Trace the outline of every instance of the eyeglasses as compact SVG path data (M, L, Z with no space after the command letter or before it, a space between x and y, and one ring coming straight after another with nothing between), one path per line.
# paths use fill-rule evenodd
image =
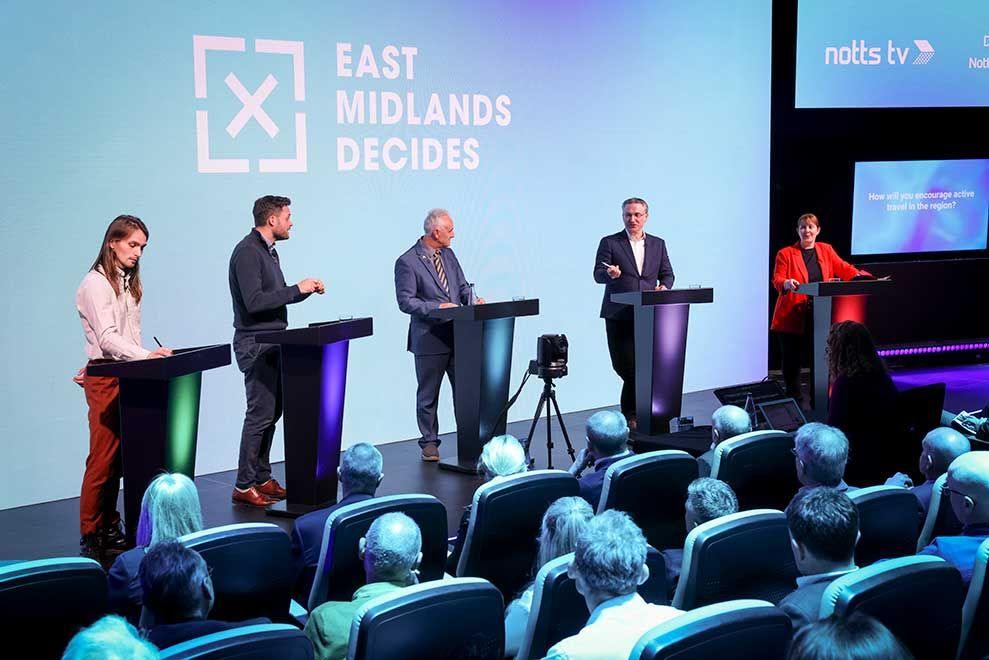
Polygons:
M954 494L970 502L974 508L975 501L972 497L960 491L950 488L946 485L942 487L942 492L950 494Z

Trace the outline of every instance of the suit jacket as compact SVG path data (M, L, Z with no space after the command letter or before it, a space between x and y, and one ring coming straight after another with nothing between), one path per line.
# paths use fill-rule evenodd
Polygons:
M420 239L395 261L395 286L397 302L400 310L410 315L407 349L415 355L439 355L453 352L453 324L429 318L428 314L438 309L441 303L450 302L460 305L469 304L470 289L460 264L451 248L441 248L440 256L448 282L449 293L441 285L432 260L432 252Z
M147 639L161 650L200 637L241 627L253 625L269 624L272 622L267 618L262 617L238 622L228 622L213 620L192 620L178 623L156 625L148 629L145 633Z
M808 284L809 278L799 242L780 249L776 256L772 280L773 286L779 294L775 306L771 326L774 331L803 334L804 330L805 318L810 308L810 298L806 295L792 292L784 293L783 284L788 279L795 279L801 284ZM850 280L859 275L872 276L868 272L859 269L841 259L829 243L816 242L817 254L823 281L834 279Z
M319 558L325 524L330 515L339 508L354 503L370 499L374 496L361 492L348 495L332 506L305 514L296 519L291 534L293 564L295 571L295 582L294 597L297 602L305 604L308 600Z
M833 581L848 572L837 572L803 577L799 579L797 589L781 600L778 607L788 615L792 622L794 631L804 626L819 620L819 611L823 594L826 589Z
M631 320L633 316L632 306L611 302L611 294L618 293L654 290L659 282L667 288L672 288L674 281L674 274L663 239L649 234L645 234L645 254L642 274L638 271L627 232L623 230L617 233L602 238L597 249L593 274L595 282L606 285L600 313L601 318L616 320ZM605 262L619 267L622 273L620 277L613 280L607 275L607 269L601 262Z
M579 495L588 502L596 512L602 493L604 479L608 468L617 461L632 455L631 451L626 452L611 456L600 458L594 464L594 468L592 472L585 473L578 481L579 489Z
M147 551L145 547L138 546L122 553L116 558L107 574L108 582L108 607L110 611L118 614L128 619L132 624L137 625L139 621L142 607L142 590L139 578L139 568Z

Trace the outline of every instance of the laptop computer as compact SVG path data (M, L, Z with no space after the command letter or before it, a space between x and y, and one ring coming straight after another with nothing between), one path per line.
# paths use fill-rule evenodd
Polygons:
M795 431L807 422L805 415L800 407L792 397L765 402L760 402L756 404L761 413L763 418L770 429L791 432Z

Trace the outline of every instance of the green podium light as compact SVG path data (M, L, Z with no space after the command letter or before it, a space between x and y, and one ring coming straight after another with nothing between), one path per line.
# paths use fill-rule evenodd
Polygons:
M168 393L168 404L167 435L165 465L167 470L184 474L190 478L194 477L201 387L202 381L202 372L196 372L169 380Z

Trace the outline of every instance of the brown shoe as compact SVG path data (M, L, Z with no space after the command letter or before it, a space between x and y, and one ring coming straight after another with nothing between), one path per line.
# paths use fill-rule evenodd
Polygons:
M421 449L421 460L425 462L438 462L440 459L437 443L431 442L425 444Z
M282 500L286 498L286 489L281 486L276 480L272 478L262 484L255 485L257 491L271 499L276 500Z
M257 488L253 486L246 491L241 491L236 488L233 489L232 498L232 502L262 508L272 505L275 501L259 492Z

